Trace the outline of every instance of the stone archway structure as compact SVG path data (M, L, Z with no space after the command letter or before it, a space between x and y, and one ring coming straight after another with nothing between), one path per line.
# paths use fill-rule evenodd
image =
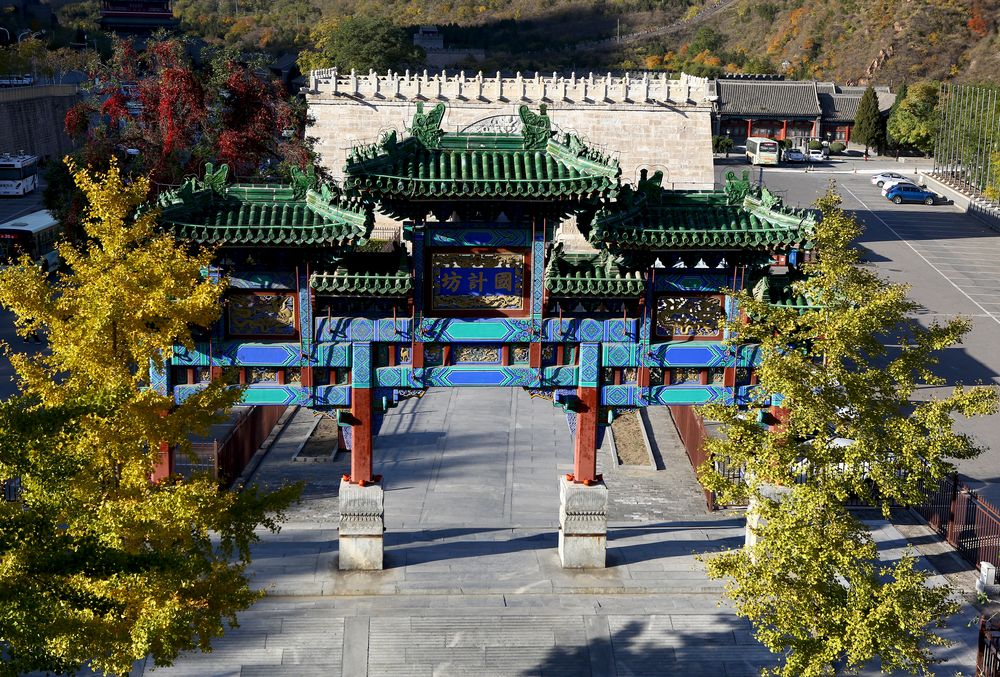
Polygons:
M518 108L521 129L445 132L448 108L441 104L416 107L406 131L395 130L346 154L343 183L318 184L313 173L295 173L292 185L227 185L225 170L212 171L160 197L161 220L180 237L220 245L217 272L231 279L224 317L194 350L175 349L168 371L153 374L153 386L181 401L227 368L239 369L247 404L299 404L333 411L351 451L351 472L341 483L340 562L345 569L381 569L384 501L380 479L372 474L372 438L380 416L399 402L430 387L518 387L547 398L564 411L574 438L573 472L559 478L560 557L564 567L601 567L605 560L607 489L595 469L600 432L620 412L641 407L741 400L753 386L754 346L728 346L719 322L740 312L719 290L749 288L772 303L796 306L789 283L809 244L814 216L786 208L766 189L730 174L723 192L665 190L661 173L643 174L637 185L622 185L619 159L593 148L573 133L554 131L547 106ZM381 250L368 244L376 210L403 222L407 245ZM574 215L594 251L569 253L553 238L558 224Z

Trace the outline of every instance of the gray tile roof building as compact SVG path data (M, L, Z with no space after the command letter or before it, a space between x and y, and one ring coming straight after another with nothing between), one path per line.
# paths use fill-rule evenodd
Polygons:
M791 81L768 79L718 79L715 83L718 99L717 110L719 115L727 117L778 118L804 117L811 118L821 117L823 124L853 123L865 87L839 86L832 82L802 81ZM888 111L896 98L886 86L877 86L875 90L879 100L879 107L884 112Z

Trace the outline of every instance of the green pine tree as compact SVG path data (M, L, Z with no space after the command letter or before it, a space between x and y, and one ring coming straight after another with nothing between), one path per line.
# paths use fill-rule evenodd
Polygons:
M865 145L865 153L867 154L869 147L880 149L884 147L886 140L885 122L879 108L878 99L873 87L869 85L862 96L856 113L852 136L854 140Z

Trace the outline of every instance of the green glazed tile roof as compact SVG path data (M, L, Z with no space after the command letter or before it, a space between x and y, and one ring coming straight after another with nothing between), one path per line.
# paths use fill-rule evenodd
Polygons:
M293 185L225 185L225 170L213 173L210 165L204 181L190 179L178 189L160 195L158 201L161 211L160 222L170 228L176 236L201 243L234 246L266 246L333 245L365 241L371 229L373 216L359 205L346 200L335 187L324 185L315 191L300 174Z
M310 286L318 292L331 295L354 296L405 296L409 294L413 284L408 257L404 249L399 248L396 252L352 254L349 259L331 271L315 273L310 277Z
M753 289L754 298L774 306L792 309L802 312L819 307L805 295L798 293L793 289L794 283L802 279L800 275L792 274L785 275L767 275L761 278L755 285Z
M705 193L670 192L653 185L656 177L635 189L623 188L618 201L601 209L592 220L588 238L596 246L623 249L776 249L809 245L815 218L811 211L786 209L766 188L758 188L748 185L734 187L728 184L725 190Z
M388 134L377 144L353 149L345 166L345 187L378 196L429 200L442 199L566 199L590 196L612 197L617 191L620 168L617 162L584 145L577 137L567 134L556 139L545 120L522 107L522 119L528 118L522 134L449 133L417 124L418 112L408 138L398 142L394 132ZM443 103L434 109L443 114Z
M622 271L606 251L596 255L588 254L562 254L561 246L557 245L546 268L544 282L545 287L552 295L576 297L632 297L641 296L645 289L645 282L640 271Z

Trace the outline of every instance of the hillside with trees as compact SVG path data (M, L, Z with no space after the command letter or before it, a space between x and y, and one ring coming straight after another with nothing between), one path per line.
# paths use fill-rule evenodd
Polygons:
M790 77L832 79L845 83L901 83L927 79L970 81L993 80L1000 64L1000 39L997 34L1000 0L662 0L504 0L208 0L175 0L174 9L184 31L215 45L278 52L307 49L314 53L370 53L373 44L332 44L326 34L351 18L387 22L409 36L421 23L440 26L448 46L485 48L486 60L462 65L488 72L499 70L661 70L714 76L725 73L782 73ZM93 31L97 3L87 0L62 7L59 18L66 29L77 27ZM415 65L412 53L397 49L399 66ZM364 61L380 67L388 65L385 56ZM355 41L366 42L363 30Z

